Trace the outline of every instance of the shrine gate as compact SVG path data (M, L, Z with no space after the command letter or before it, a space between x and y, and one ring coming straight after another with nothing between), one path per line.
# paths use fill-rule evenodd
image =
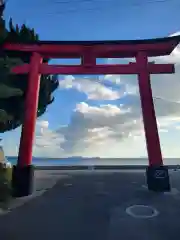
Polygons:
M146 40L100 41L71 41L67 42L57 41L39 41L28 44L7 42L2 46L5 52L11 51L17 57L24 52L32 54L30 63L17 66L12 68L12 73L21 74L29 74L28 88L25 105L24 121L22 129L17 167L15 165L13 169L13 176L12 185L15 190L14 195L18 197L28 195L32 193L32 185L34 172L34 168L32 164L32 150L36 119L40 81L41 74L69 74L73 75L78 74L126 74L130 75L134 74L138 75L138 80L143 118L149 164L146 172L148 188L150 190L161 192L170 190L169 176L167 167L163 165L163 161L161 151L152 94L150 78L150 74L170 74L175 73L174 64L156 64L152 62L148 62L148 57L153 57L166 55L170 54L180 41L180 36L174 36L174 37ZM42 63L43 58L64 58L68 59L81 58L81 65L49 65L46 63ZM97 58L132 58L135 57L136 61L128 64L96 64Z

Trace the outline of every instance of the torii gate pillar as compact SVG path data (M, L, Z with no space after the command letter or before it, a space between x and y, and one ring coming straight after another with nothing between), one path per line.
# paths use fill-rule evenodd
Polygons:
M13 196L20 197L30 195L33 191L34 167L32 164L32 156L33 144L35 128L37 113L38 101L39 97L40 79L40 75L39 70L41 62L42 64L42 59L41 55L37 53L33 53L31 57L29 73L28 85L28 89L25 101L25 105L24 120L22 127L20 142L19 153L17 165L13 166L12 186L13 192Z
M146 52L139 52L136 57L136 61L140 69L138 76L138 80L140 96L141 101L142 113L143 118L146 141L148 156L149 161L149 165L146 170L147 180L148 189L159 192L170 191L170 186L168 170L167 166L163 166L163 162L158 131L154 106L151 86L150 75L148 69L148 57Z

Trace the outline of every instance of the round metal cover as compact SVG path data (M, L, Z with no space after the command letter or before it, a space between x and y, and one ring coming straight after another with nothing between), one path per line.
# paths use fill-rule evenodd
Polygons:
M135 205L131 206L126 209L126 213L131 216L135 218L151 218L156 217L159 213L156 209L150 206L142 205Z

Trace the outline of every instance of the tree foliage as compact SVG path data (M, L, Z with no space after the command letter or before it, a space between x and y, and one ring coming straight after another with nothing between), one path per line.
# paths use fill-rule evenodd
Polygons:
M14 129L18 127L22 124L23 120L24 113L25 107L25 98L27 93L28 79L28 75L24 75L14 74L11 73L11 68L17 65L30 62L30 54L18 54L14 52L5 52L0 55L0 88L3 89L0 93L0 133ZM10 19L9 24L9 29L5 29L5 22L1 16L0 23L0 40L2 43L6 41L9 42L14 42L29 43L40 40L38 36L35 32L35 30L28 27L24 24L20 27L17 25L14 26L12 19ZM46 75L42 75L41 78L39 98L37 113L38 117L45 113L47 106L53 102L55 98L51 95L58 87L58 81L56 76ZM44 62L48 62L49 60L45 58ZM0 15L1 13L1 7L0 9Z

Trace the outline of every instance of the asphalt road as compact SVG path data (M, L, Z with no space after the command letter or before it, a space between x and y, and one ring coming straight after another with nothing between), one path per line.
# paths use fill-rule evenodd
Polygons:
M46 240L52 240L56 239L67 240L71 240L75 239L82 240L128 240L132 239L145 240L164 240L179 239L179 234L180 223L179 219L180 213L180 195L178 187L180 184L180 172L171 173L171 178L173 189L171 194L160 194L149 192L145 186L145 177L143 172L131 171L119 171L121 172L101 173L83 173L73 174L70 178L64 179L60 179L57 184L43 195L14 210L10 213L0 217L0 239L5 240L37 240L41 239ZM135 205L150 206L152 208L142 207L136 207L132 212L134 216L128 215L128 208ZM59 175L58 170L50 174Z

